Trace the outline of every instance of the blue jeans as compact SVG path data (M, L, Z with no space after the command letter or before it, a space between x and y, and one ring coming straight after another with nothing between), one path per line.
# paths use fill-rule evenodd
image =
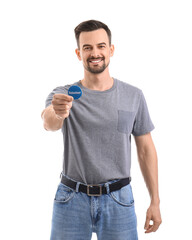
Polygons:
M80 183L78 182L76 190L73 189L61 183L59 183L55 196L53 207L52 225L51 234L51 240L91 240L92 232L96 233L98 240L138 240L137 229L137 220L135 212L134 201L131 185L129 184L116 191L110 192L109 189L109 184L118 180L113 180L104 184L107 188L107 194L103 194L100 196L89 196L85 193L79 192L78 187Z

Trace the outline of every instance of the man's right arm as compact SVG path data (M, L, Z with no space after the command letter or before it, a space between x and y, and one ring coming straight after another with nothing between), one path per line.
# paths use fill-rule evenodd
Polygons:
M43 119L44 125L45 130L51 131L55 131L60 129L62 127L64 119L60 117L57 115L56 114L53 108L53 105L52 104L50 105L46 108L43 111L41 115L42 119Z
M51 104L51 105L44 109L41 115L42 118L44 122L44 127L46 130L53 131L59 130L62 127L64 119L68 117L69 116L69 112L72 106L72 101L74 100L72 96L70 96L63 94L55 94L53 97Z

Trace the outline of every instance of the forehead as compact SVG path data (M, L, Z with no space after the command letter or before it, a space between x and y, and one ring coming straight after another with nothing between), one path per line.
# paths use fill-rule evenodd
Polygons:
M84 45L84 44L88 44L93 45L104 42L108 45L109 43L109 39L107 33L104 29L99 29L97 30L96 30L88 32L81 32L79 37L79 41L80 47Z

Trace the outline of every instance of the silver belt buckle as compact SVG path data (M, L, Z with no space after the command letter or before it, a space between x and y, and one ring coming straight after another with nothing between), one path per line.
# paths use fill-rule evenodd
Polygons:
M92 196L101 196L102 194L102 186L100 185L96 185L92 184L94 185L87 185L87 195ZM99 194L91 194L89 190L89 189L91 186L95 186L99 187Z

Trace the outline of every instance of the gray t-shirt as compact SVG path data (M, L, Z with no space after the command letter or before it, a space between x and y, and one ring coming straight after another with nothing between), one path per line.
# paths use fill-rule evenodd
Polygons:
M68 94L69 87L73 85L78 85L82 90L82 96L78 99L73 101L72 107L70 111L69 117L65 119L62 129L64 146L63 163L63 174L77 181L87 184L96 184L103 183L110 180L116 179L125 178L130 176L131 160L131 134L137 136L145 134L153 130L154 126L151 120L143 93L140 89L113 77L114 81L113 86L109 89L104 91L92 90L85 87L81 84L80 80L72 84L55 88L47 97L45 107L50 105L54 94L59 93Z

